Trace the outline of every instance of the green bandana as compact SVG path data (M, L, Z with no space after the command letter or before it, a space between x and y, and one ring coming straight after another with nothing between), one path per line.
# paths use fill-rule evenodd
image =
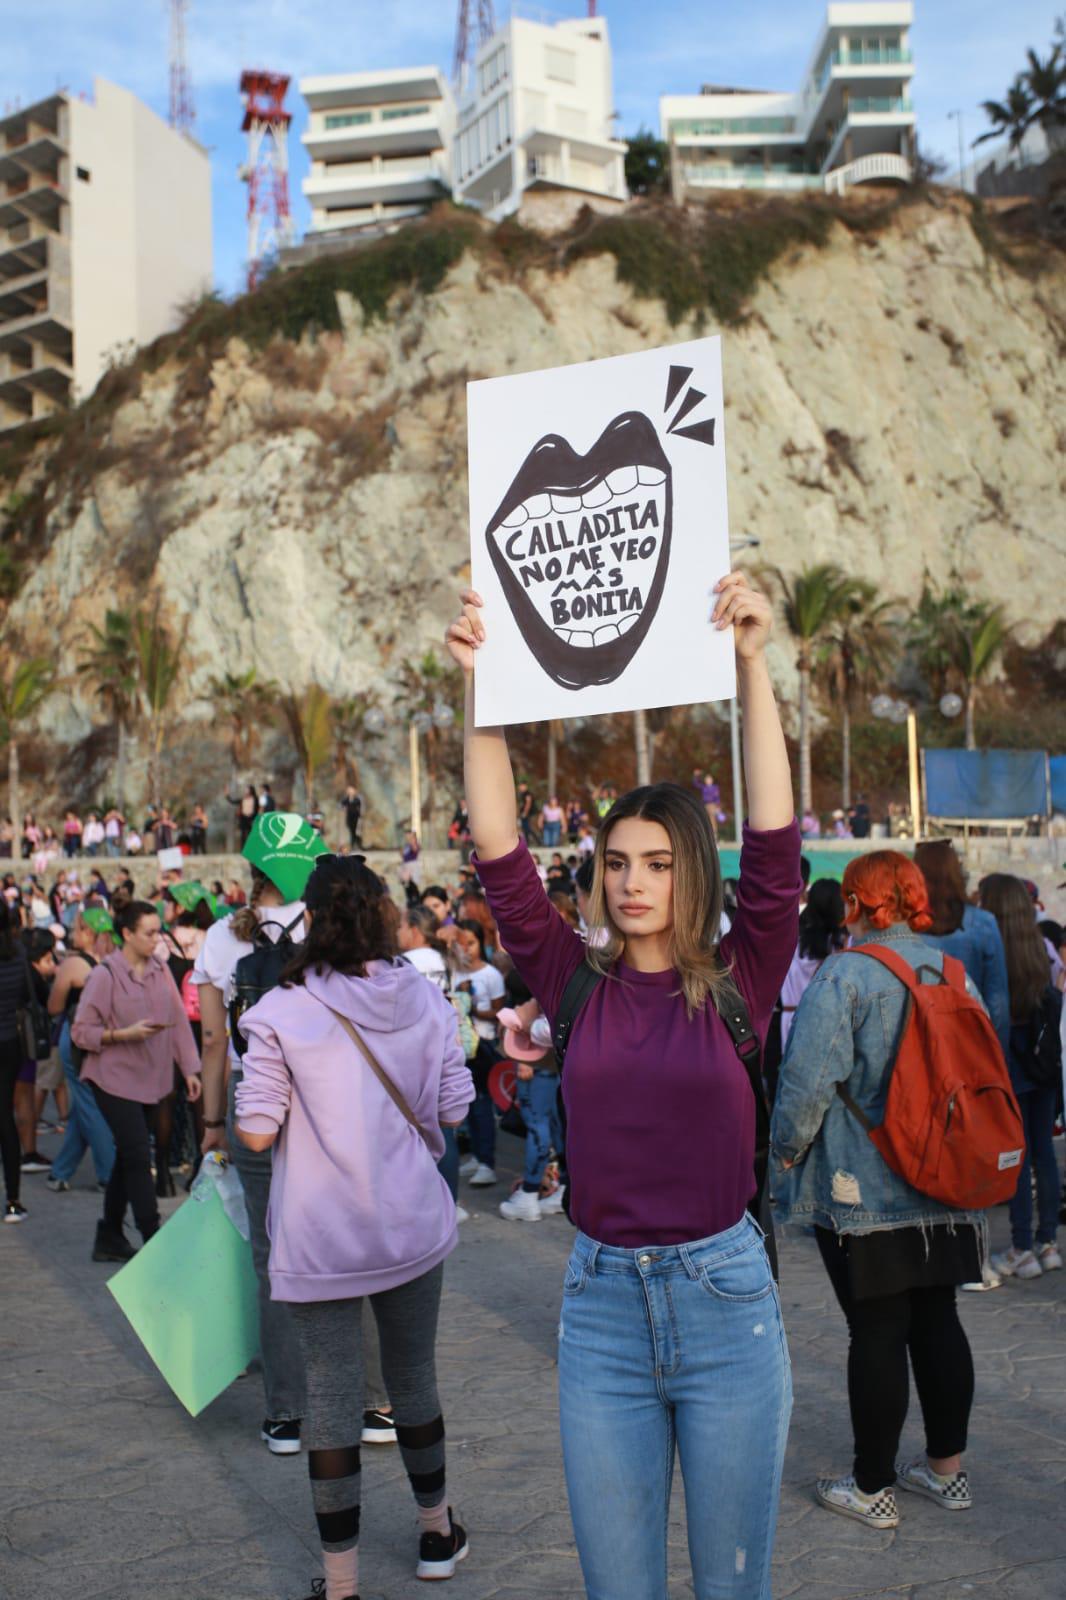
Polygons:
M120 945L121 939L115 932L113 920L110 913L101 907L92 907L82 911L81 915L84 923L94 934L110 933L115 943Z
M242 852L243 857L265 874L289 903L300 900L317 857L330 853L328 847L317 832L297 814L271 812L256 817Z
M204 888L203 884L197 880L179 882L169 886L169 893L185 913L192 911L202 902L206 902L215 920L219 918L220 908L216 897ZM229 908L222 908L222 914L228 914Z

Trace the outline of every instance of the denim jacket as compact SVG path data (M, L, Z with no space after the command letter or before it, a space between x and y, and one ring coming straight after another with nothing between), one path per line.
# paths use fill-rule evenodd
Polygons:
M927 934L922 939L961 961L980 994L994 1026L1008 1062L1010 1058L1010 1003L1005 951L997 922L993 914L967 904L964 908L961 927L952 933L938 936Z
M829 957L810 984L797 1010L781 1067L771 1130L771 1182L781 1220L821 1226L842 1233L862 1234L905 1227L977 1220L976 1214L954 1211L909 1186L889 1168L861 1125L836 1092L837 1084L846 1084L852 1097L874 1125L883 1121L888 1075L902 1031L907 990L882 964L848 950ZM885 944L915 966L928 965L942 972L942 953L900 923L854 944ZM977 995L968 977L967 989Z

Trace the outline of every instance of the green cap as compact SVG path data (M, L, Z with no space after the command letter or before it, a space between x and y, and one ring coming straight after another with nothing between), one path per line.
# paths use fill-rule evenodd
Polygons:
M297 814L270 811L255 818L242 852L243 857L265 874L281 893L287 903L300 900L317 857L331 853L319 833Z

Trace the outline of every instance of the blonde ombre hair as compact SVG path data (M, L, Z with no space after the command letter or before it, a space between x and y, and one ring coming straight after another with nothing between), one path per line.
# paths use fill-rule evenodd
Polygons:
M673 915L670 945L671 964L678 972L689 1018L704 1007L709 996L716 1007L723 992L729 985L728 969L719 955L718 938L723 906L722 876L716 845L704 804L693 794L670 782L636 788L619 798L601 823L593 859L594 875L589 900L588 924L591 931L603 929L607 937L599 945L590 939L585 958L594 969L608 978L624 949L624 938L610 918L605 891L605 865L611 832L615 824L630 817L660 824L668 834L672 853Z

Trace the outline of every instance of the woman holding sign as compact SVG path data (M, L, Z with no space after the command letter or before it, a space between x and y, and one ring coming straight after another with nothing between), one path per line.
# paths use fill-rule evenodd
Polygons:
M597 837L587 945L551 906L516 828L513 777L503 730L475 727L473 668L485 631L480 597L469 590L446 638L466 678L465 746L467 794L478 870L507 951L559 1034L560 1015L571 1020L563 1079L571 1217L579 1230L566 1272L558 1338L563 1464L589 1600L667 1600L666 1530L675 1448L685 1483L695 1595L767 1600L779 1488L791 1403L790 1370L778 1299L761 1230L747 1210L756 1199L757 1068L751 1072L752 1033L763 1036L796 941L800 850L786 749L765 659L773 615L768 601L735 572L716 585L713 623L734 630L749 806L736 918L719 945L722 879L710 822L698 796L670 783L625 793L606 813Z

